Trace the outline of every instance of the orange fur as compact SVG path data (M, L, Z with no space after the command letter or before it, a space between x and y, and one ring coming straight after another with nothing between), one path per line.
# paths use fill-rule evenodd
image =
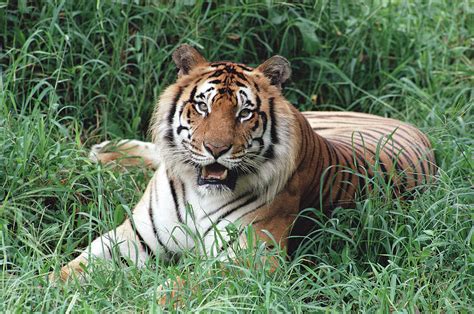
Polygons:
M94 148L90 156L95 160L106 163L117 162L125 166L137 164L137 160L143 160L145 165L156 168L161 161L166 165L167 182L161 182L163 186L169 185L178 212L179 208L172 182L183 183L181 190L184 196L184 184L194 184L193 189L203 189L196 183L196 170L209 166L196 162L210 158L208 153L217 154L225 150L229 159L241 160L239 166L248 162L238 175L235 190L254 193L260 205L239 217L243 225L252 223L258 237L270 245L273 241L289 251L294 250L298 242L288 241L290 234L305 236L311 226L308 220L297 218L301 211L311 207L328 213L336 206L353 206L356 198L375 189L375 183L379 179L391 187L392 196L399 196L412 189L431 182L437 170L432 149L426 136L414 127L400 121L361 113L337 112L299 112L282 95L281 86L291 73L288 61L282 57L274 56L255 69L232 62L209 63L194 49L184 44L172 56L179 69L179 79L163 92L153 115L151 132L154 144L135 141L122 141L114 151L108 151L107 142ZM147 246L127 220L120 228L122 236L142 249L143 256L150 255ZM62 270L60 277L65 280L74 271L81 271L79 265L88 262L77 258ZM141 211L157 197L151 183L137 207ZM237 197L229 187L222 193L228 198ZM214 163L231 163L214 155ZM245 246L245 236L238 239ZM149 205L149 217L153 214Z

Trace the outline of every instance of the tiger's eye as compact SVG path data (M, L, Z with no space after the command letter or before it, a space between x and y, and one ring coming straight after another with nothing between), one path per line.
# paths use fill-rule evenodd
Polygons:
M208 109L208 108L207 104L203 102L198 102L200 103L197 103L198 110L204 113L207 113Z
M239 116L242 119L247 119L251 117L252 113L252 111L248 109L244 109L240 111Z

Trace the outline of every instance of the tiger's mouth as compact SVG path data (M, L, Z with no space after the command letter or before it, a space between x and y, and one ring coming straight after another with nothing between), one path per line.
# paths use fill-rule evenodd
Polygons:
M213 163L213 164L205 166L199 168L198 181L198 185L202 186L205 185L227 186L228 188L234 190L237 178L237 173L231 169L229 169L218 163Z

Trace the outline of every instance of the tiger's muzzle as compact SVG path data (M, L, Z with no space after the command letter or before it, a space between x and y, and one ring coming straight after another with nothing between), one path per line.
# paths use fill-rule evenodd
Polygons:
M226 167L216 162L209 165L200 167L198 177L198 185L202 186L209 185L217 187L226 187L232 190L235 188L236 183L238 176L237 172L233 169L226 168Z

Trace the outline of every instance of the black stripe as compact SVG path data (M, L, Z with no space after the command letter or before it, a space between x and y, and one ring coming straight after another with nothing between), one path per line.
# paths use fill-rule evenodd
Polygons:
M275 156L274 152L273 145L271 142L270 145L263 155L264 158L268 160L273 159Z
M241 228L236 236L228 241L224 243L218 251L220 253L225 249L229 248L234 243L239 239L244 231L245 231L246 227L241 227ZM252 222L250 223L253 225L255 225L264 220L265 219L259 219ZM262 207L265 203L255 209L250 212L252 212ZM244 217L247 213L243 215L238 219L239 220ZM247 225L248 226L251 224Z
M177 196L173 180L169 180L169 184L171 192L173 199L175 210L178 220L181 224L183 224L183 220L181 214L179 210L179 205L177 200Z
M185 187L183 182L181 182L182 199L182 202L184 210L185 215L187 214L187 210L186 195Z
M365 146L363 146L364 150L358 150L359 154L360 161L361 167L360 165L361 170L366 170L364 171L366 172L360 171L359 173L364 175L364 177L360 177L360 179L365 181L363 185L359 187L361 191L365 196L369 191L369 189L372 190L374 185L372 181L374 177L374 173L373 173L371 165L370 165L365 157L365 155L368 150Z
M228 248L239 239L243 232L245 228L241 228L238 233L234 238L229 241L225 242L218 251L219 253L223 252L223 250Z
M267 128L267 124L268 120L267 115L265 112L261 111L259 111L258 114L262 120L262 125L263 131L262 129L262 134L265 134Z
M222 70L218 70L216 71L207 78L210 78L217 77L223 74L225 72Z
M264 146L264 142L262 138L260 137L258 138L253 138L251 142L249 147L253 146L253 141L255 141L259 144L260 148L263 146Z
M216 220L216 222L211 224L211 225L206 231L203 236L204 237L211 231L213 227L218 225L221 221L230 215L237 210L246 206L257 200L257 196L253 196L248 200L246 202L231 209L226 212Z
M396 141L394 137L399 137L403 139L408 144L410 144L406 146L409 148L412 148L413 152L418 159L422 159L423 153L419 151L419 147L416 143L412 143L417 140L414 138L409 139L402 134L403 133L409 137L412 135L406 132L408 131L403 128L396 128L396 129L392 131L389 135L384 136L389 137L395 142L401 146L401 144L397 141ZM374 132L381 134L384 134L379 131L375 130ZM418 156L417 152L421 154Z
M332 193L332 188L334 180L335 182L336 177L333 176L337 173L337 168L339 163L339 159L337 154L334 149L332 144L331 143L327 143L329 161L328 165L324 170L323 168L323 173L325 173L325 177L326 179L324 182L324 186L321 192L321 197L324 201L325 200L327 199L328 193ZM333 202L331 201L333 200L329 199L329 203ZM336 160L334 161L334 156Z
M256 110L259 111L260 111L261 103L261 99L257 94L256 97Z
M346 182L344 187L349 195L353 198L354 196L355 190L358 188L351 183L355 175L359 179L361 178L356 173L360 173L358 169L358 160L355 154L358 153L356 148L352 146L345 142L342 142L338 140L334 140L332 141L343 146L339 149L343 155L347 167L354 171L352 172L348 169L343 170L348 174L348 177L343 177ZM343 149L346 149L347 156L342 153ZM338 193L337 200L338 200L343 196ZM354 189L354 191L350 191L348 187ZM354 159L350 158L353 157ZM340 191L343 192L345 191Z
M245 213L235 220L237 221L241 220L241 219L250 214L256 211L268 203L264 202L263 203L259 205L253 209ZM262 218L252 222L254 224L255 224L265 219ZM273 215L272 216L273 218Z
M149 215L152 225L153 231L157 240L159 244L163 249L164 250L166 255L168 255L170 250L168 249L160 238L155 223L153 216L153 212L152 195L157 192L156 189L156 185L153 183L155 183L153 180L152 185L152 187L150 193L149 211Z
M181 122L181 118L184 110L187 104L191 103L193 102L187 101L182 107L179 112L178 117L179 126L177 130L177 134L179 135L183 130L188 130L189 132L189 128L187 127L183 127ZM187 113L188 117L188 122L189 124L190 115L190 111L189 109Z
M427 152L423 152L419 146L420 145L414 144L410 146L414 152L417 157L419 162L418 163L422 172L421 175L422 179L426 176L430 175L429 174L429 169L426 168L426 164L425 161L429 160ZM421 182L424 183L426 182Z
M377 140L376 138L372 137L367 133L361 133L361 139L362 143L356 143L364 149L362 150L369 152L376 160L374 161L378 161L378 165L380 166L382 173L388 173L386 168L384 164L381 162L383 162L381 154L382 153L385 146L381 141L382 139ZM379 148L378 153L370 148L366 145L365 144L366 141L373 144L376 151L378 146ZM389 179L386 177L383 178L386 182ZM377 160L375 157L378 157ZM370 139L373 138L373 140Z
M103 243L106 247L111 258L112 259L113 258L112 251L110 247L110 246L105 243ZM110 242L110 239L109 240Z
M404 157L406 161L412 169L413 171L409 173L407 172L406 171L407 176L408 174L412 175L413 178L415 182L415 185L418 184L418 176L416 167L412 160L411 156L407 155L407 153L410 154L406 147L403 146L391 136L393 143L397 144L400 151L400 154ZM385 134L379 131L374 130L373 132L374 132L380 135L386 136ZM400 136L403 139L409 143L411 143L410 142L398 133L396 136ZM408 184L408 179L407 181L407 186Z
M173 100L173 102L171 110L168 116L168 123L171 125L173 121L174 116L176 109L177 102L181 96L183 91L183 87L180 87L178 91L178 92Z
M273 97L269 99L269 109L271 124L271 137L272 143L277 144L279 143L279 140L277 134L277 123L274 110L274 99Z
M135 231L140 243L142 246L145 252L150 256L154 258L155 256L154 252L153 251L149 246L144 240L140 233L139 232L137 228L135 228Z
M222 87L224 88L219 88L218 91L219 94L230 94L232 93L231 89L227 87Z
M177 132L178 136L183 130L185 130L189 131L189 128L188 127L180 126L177 128Z
M252 127L251 130L254 132L258 129L259 125L259 121L261 121L257 118L255 121L255 123Z
M360 123L349 121L341 120L325 121L324 118L316 117L312 117L305 115L305 118L308 119L317 119L319 124L330 124L330 128L334 128L333 125L338 125L338 126L342 125L352 127L356 125L358 125L364 127L370 127L370 122L365 122L367 123L361 122Z
M245 193L239 196L235 199L231 200L218 208L217 209L210 212L206 214L207 217L212 215L220 211L224 208L235 203L249 195L246 193Z
M114 251L118 253L118 257L120 261L130 267L129 258L128 259L123 256L121 251L120 248L117 243L114 244ZM114 256L112 254L112 250L110 246L103 242L101 243L106 246L109 254L111 255L111 260ZM110 242L108 243L112 244L112 240L111 240L110 236L106 236L106 239ZM135 232L136 230L132 224L132 228L133 228Z
M344 165L340 165L339 170L341 173L342 178L341 179L338 185L338 190L336 194L335 200L333 200L333 203L338 204L343 194L346 190L347 182L346 182L349 178L351 174L350 173L346 168L350 168L350 163L346 156L341 149L339 149L335 152L342 155L344 161Z
M120 261L121 263L127 265L125 266L129 267L131 266L130 259L125 257L121 255L120 256ZM132 264L133 266L133 263Z
M368 116L365 114L356 115L344 114L332 114L334 113L327 114L321 113L313 114L309 113L304 115L306 116L318 118L325 118L323 117L330 118L336 118L355 119L359 119L376 121L380 122L382 119L387 124L386 120L389 120L389 122L394 122L386 118L377 116Z
M311 165L315 162L314 159L317 158L317 154L314 151L316 145L314 141L317 140L313 133L308 132L307 128L300 128L301 137L304 141L305 149L306 152L303 158L307 161L308 155L310 159L308 164ZM313 195L313 189L314 179L308 186L305 193L303 195L302 200L305 202ZM311 178L316 178L316 173L317 168L311 166L311 173L307 173ZM306 132L303 131L306 130Z
M215 63L211 63L211 67L216 67L223 66L227 65L227 62L213 62Z
M248 82L248 80L245 76L245 75L239 72L235 72L235 75L242 80L246 82Z
M321 153L322 149L326 148L327 150L327 143L322 136L317 136L317 138L316 138L318 142L317 147L318 145L318 151L321 158L318 158L318 166L315 173L314 179L316 183L316 184L313 188L314 193L314 197L311 203L311 207L314 204L319 204L322 209L322 201L320 193L321 189L321 178L323 171L324 168L327 163L324 157L324 153Z
M371 134L365 132L365 136L381 144L381 151L386 149L390 151L389 159L391 160L392 166L396 169L397 177L400 181L399 187L406 187L406 179L403 175L405 170L401 167L402 161L399 157L400 154L406 159L410 159L406 154L404 150L400 144L392 137L387 136L380 132L374 131L376 133L382 136L382 138L377 140L377 138ZM383 138L387 138L387 141L383 141L384 143L381 142ZM395 152L394 149L399 149L400 153ZM388 181L388 175L387 178Z
M248 72L254 71L253 70L253 69L242 64L234 64L234 66L238 67Z
M298 152L301 157L302 155L302 160L305 160L308 154L307 149L308 151L308 139L305 133L303 128L300 128L301 143L299 152Z
M365 190L367 189L368 185L371 185L370 179L372 176L370 166L365 159L365 153L360 147L355 145L360 145L359 143L353 142L350 144L345 142L341 142L341 144L345 144L351 149L352 155L354 159L354 170L357 171L358 183L357 190L361 192L362 195L366 194Z
M278 138L276 129L277 125L277 123L274 111L274 98L270 98L269 101L269 112L270 118L266 122L270 121L271 125L270 128L270 132L271 142L266 150L263 155L266 159L273 159L275 155L274 154L274 150L273 145L279 143L279 139Z
M358 184L357 190L361 193L361 196L366 195L367 191L371 184L370 179L371 176L369 171L370 171L368 163L365 161L365 157L364 154L359 151L355 148L353 148L356 153L355 154L357 162Z
M192 90L188 101L190 102L194 102L195 97L197 90L197 86L194 86L194 88Z
M257 92L260 92L260 88L258 84L255 82L254 81L254 86Z
M168 124L168 129L167 133L165 137L171 145L173 143L174 139L173 129L172 125L174 116L176 112L177 104L178 101L182 94L184 88L180 87L173 101L172 107L169 113L167 118Z

